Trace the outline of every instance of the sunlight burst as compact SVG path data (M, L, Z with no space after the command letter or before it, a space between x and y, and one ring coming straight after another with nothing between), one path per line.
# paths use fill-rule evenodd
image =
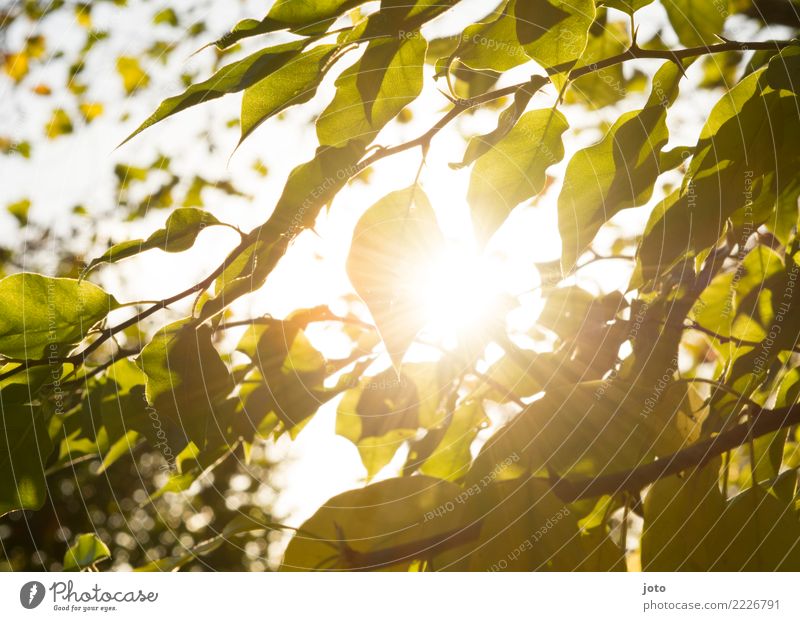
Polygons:
M467 335L485 328L494 318L502 296L500 263L492 257L478 254L462 247L449 247L437 257L434 263L422 267L415 280L415 293L421 318L425 321L424 334L439 344L450 347Z

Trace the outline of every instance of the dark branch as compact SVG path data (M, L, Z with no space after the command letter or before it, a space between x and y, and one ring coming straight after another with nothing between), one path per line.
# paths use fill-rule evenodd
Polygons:
M392 547L366 552L362 552L352 549L344 542L341 557L345 564L344 570L357 571L372 571L415 560L425 560L430 559L446 551L470 542L478 538L482 525L481 521L475 521L465 527L423 539Z
M553 481L553 490L563 501L568 502L626 491L637 491L662 478L703 465L712 459L753 439L796 424L800 423L800 406L794 405L789 407L773 410L762 410L752 418L752 422L742 423L709 439L701 441L687 448L628 471L591 478L561 478Z
M578 78L627 61L637 59L661 59L676 62L703 55L734 51L773 50L777 52L797 42L786 40L775 40L773 41L747 42L728 41L718 44L673 50L647 50L641 48L635 43L624 52L592 64L570 70L575 63L571 61L545 69L548 75L569 72L568 77L570 81ZM436 124L423 134L415 139L392 147L378 149L358 165L358 172L384 158L417 147L426 148L437 133L462 113L468 110L516 93L542 81L546 83L550 79L539 75L533 75L528 81L512 85L468 99L457 100L454 105Z

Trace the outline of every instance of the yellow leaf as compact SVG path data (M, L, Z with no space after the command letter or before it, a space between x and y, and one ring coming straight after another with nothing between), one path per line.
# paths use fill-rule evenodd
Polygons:
M67 112L60 108L54 110L50 120L45 127L45 135L52 140L62 135L72 133L74 128L71 120Z
M79 109L84 119L87 123L91 123L96 118L102 114L104 110L103 104L98 102L84 102L79 105Z
M147 86L150 80L149 76L140 66L138 59L131 57L126 57L122 56L117 59L117 69L122 79L124 88L128 95L139 89Z
M4 71L16 82L20 82L28 72L29 69L28 58L24 53L15 53L11 54L6 54L4 62Z

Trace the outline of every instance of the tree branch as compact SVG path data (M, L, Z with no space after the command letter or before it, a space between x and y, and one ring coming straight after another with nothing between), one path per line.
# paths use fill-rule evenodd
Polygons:
M33 367L48 365L54 363L62 364L67 363L78 365L83 364L85 359L115 335L136 324L159 311L193 294L208 288L212 285L215 279L221 275L231 262L249 247L255 241L248 235L225 259L222 263L200 282L174 295L157 302L130 318L114 326L102 330L98 338L78 352L67 357L31 359L21 361L20 365L0 374L0 382ZM18 362L20 361L5 361L9 362Z
M410 542L396 546L367 552L360 552L349 547L346 542L342 543L341 558L345 561L345 570L358 571L372 571L406 562L429 559L441 553L477 539L480 534L482 521L475 521L464 527L417 541Z
M687 325L683 325L684 329L698 331L711 337L721 343L733 343L740 347L758 347L762 345L761 342L742 339L730 336L724 336L704 327L698 323L694 321ZM800 352L800 346L796 346L792 348L784 351L791 351Z
M662 478L703 465L712 459L757 437L800 423L800 405L796 404L785 408L770 410L763 409L748 422L740 424L711 438L696 443L680 451L627 471L591 478L557 478L552 481L553 492L566 503L624 491L637 491Z
M703 55L734 51L773 50L777 52L795 43L789 40L774 40L772 41L746 42L728 41L718 44L673 50L652 50L642 49L634 42L628 50L619 54L585 66L570 70L576 64L572 61L551 67L544 70L550 75L568 72L568 80L572 80L633 59L661 59L675 62ZM358 172L389 156L417 147L426 148L437 133L462 113L468 110L516 93L542 80L549 81L545 76L533 75L528 81L515 84L468 99L456 100L453 107L430 129L415 139L392 147L378 149L358 165Z

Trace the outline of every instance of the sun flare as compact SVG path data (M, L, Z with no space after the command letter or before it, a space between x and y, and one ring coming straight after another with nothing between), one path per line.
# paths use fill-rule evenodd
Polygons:
M492 257L475 252L463 247L454 245L446 248L438 255L433 263L422 268L417 276L414 287L420 316L425 323L422 335L444 346L452 346L467 334L484 328L490 322L494 321L502 295L500 283L501 267L500 262Z

